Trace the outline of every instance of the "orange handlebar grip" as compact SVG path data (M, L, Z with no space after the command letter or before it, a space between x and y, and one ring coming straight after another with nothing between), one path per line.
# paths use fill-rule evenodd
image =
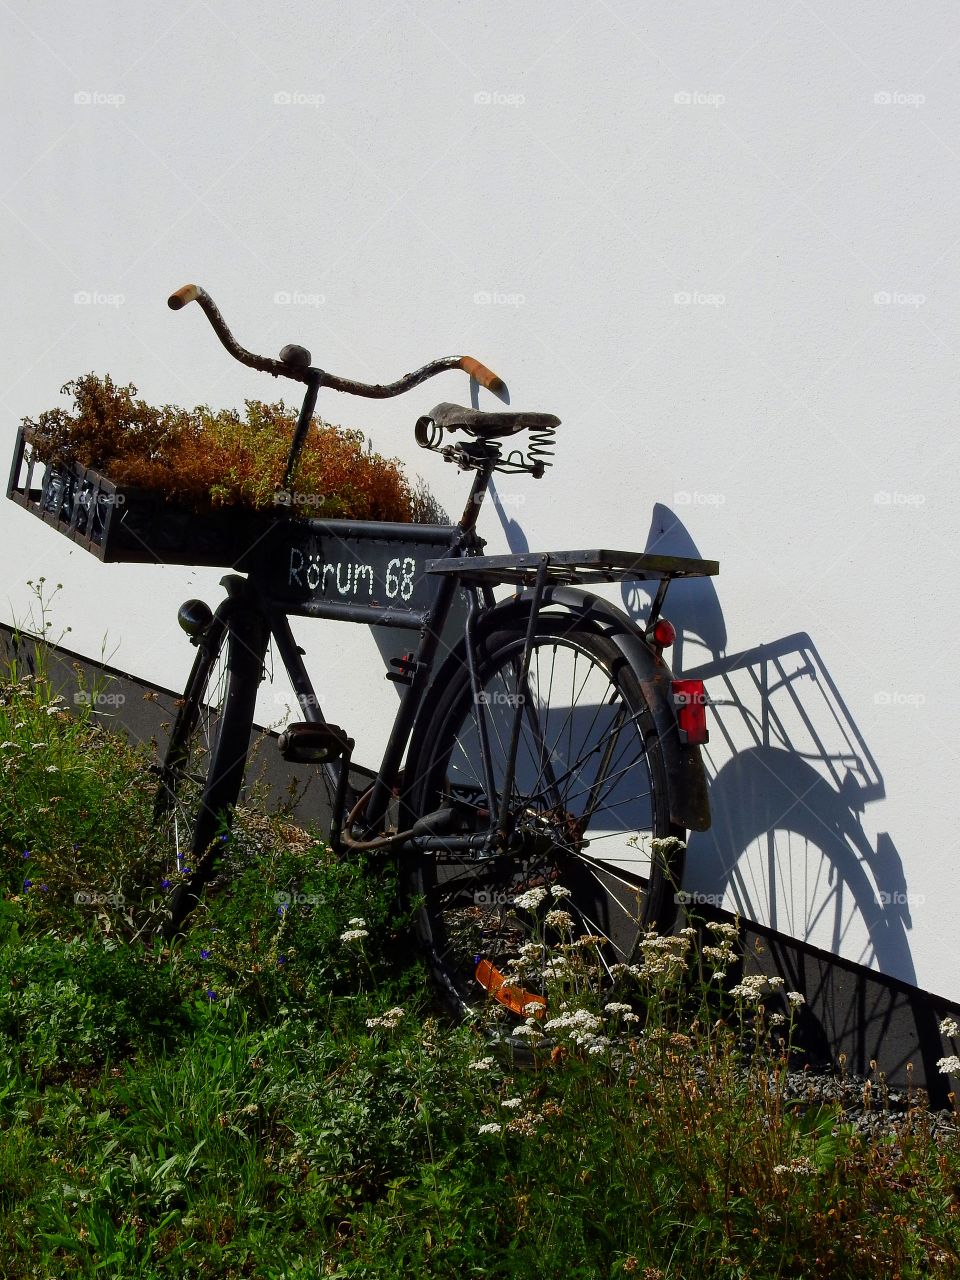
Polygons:
M469 356L463 356L460 361L460 367L485 388L495 393L502 391L505 386L504 380L480 362Z
M178 310L185 306L190 302L197 299L199 295L199 290L197 286L193 284L188 284L179 289L168 298L168 306L174 310Z

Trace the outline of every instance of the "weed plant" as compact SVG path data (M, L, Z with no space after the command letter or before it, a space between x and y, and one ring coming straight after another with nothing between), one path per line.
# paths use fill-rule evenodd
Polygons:
M233 883L208 896L184 941L160 950L131 915L147 865L142 847L154 785L147 754L106 731L83 703L75 710L53 694L42 663L35 672L7 669L0 690L0 852L4 868L0 945L0 1275L138 1278L493 1277L581 1280L634 1274L644 1280L954 1277L960 1272L960 1158L955 1139L936 1140L919 1091L901 1123L870 1142L844 1123L838 1109L787 1097L792 1031L802 997L775 979L737 978L737 929L727 924L645 937L636 956L601 990L596 941L578 936L564 910L562 886L529 890L510 906L532 927L534 940L510 978L516 985L546 976L548 1005L517 1021L494 1002L473 1024L450 1025L433 1006L388 866L336 859L319 839L281 818L245 810L230 848ZM884 1106L879 1078L870 1105Z

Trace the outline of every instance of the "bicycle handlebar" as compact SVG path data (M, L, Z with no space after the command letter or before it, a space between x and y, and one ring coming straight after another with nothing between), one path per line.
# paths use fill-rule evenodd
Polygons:
M244 348L237 342L209 294L200 286L187 284L168 297L168 307L178 311L192 301L198 302L225 349L238 361L257 370L308 384L327 387L350 394L371 398L387 398L399 395L442 371L460 368L491 392L498 393L505 389L504 381L485 365L469 356L452 356L435 360L389 384L367 384L333 375L313 367L297 365L280 360L256 355Z

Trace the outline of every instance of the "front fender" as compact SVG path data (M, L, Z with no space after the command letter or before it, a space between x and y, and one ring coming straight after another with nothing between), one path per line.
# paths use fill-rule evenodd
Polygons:
M650 708L660 741L667 782L669 814L672 823L687 830L703 831L710 827L710 817L706 777L699 747L681 742L674 708L671 684L673 676L669 666L646 641L635 623L619 609L605 600L575 587L550 585L544 589L541 610L560 609L581 619L585 626L610 637L639 676L642 690ZM523 629L528 621L533 592L526 591L484 613L479 623L485 632L507 626ZM435 675L436 684L446 683L465 666L465 641L461 640Z

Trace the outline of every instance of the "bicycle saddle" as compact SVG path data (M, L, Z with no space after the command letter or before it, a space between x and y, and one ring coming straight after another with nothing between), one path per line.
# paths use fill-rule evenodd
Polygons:
M460 429L480 439L489 439L513 435L523 430L540 431L557 427L561 420L552 414L533 412L487 412L444 402L435 407L425 418L444 430Z

